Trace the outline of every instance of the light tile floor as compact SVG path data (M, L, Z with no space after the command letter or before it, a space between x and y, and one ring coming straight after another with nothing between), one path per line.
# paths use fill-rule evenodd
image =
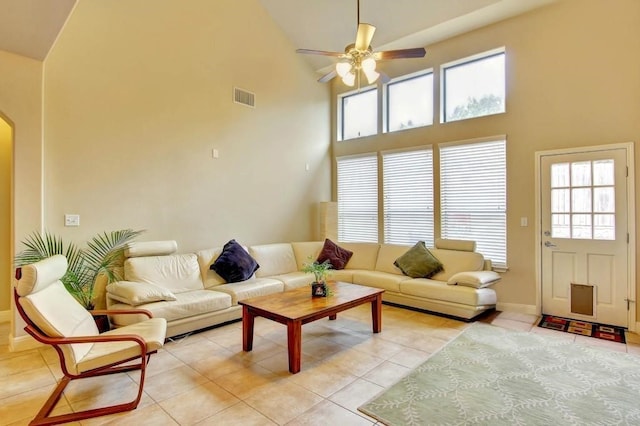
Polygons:
M366 305L341 313L336 321L322 320L303 326L303 350L302 371L294 376L288 373L285 326L260 318L256 319L254 350L248 353L241 351L241 324L237 322L168 342L160 352L150 360L142 402L135 411L82 421L83 425L113 424L160 425L328 425L373 425L376 421L357 411L358 407L408 373L471 324L392 306L383 305L383 332L372 335L370 307ZM26 425L39 409L61 375L56 353L49 348L13 353L8 350L9 323L0 325L0 425ZM90 408L105 403L123 402L134 397L139 374L130 373L73 382L56 408L57 412ZM581 343L640 355L640 337L630 334L626 345L538 328L535 316L496 311L481 320L512 330L551 334Z

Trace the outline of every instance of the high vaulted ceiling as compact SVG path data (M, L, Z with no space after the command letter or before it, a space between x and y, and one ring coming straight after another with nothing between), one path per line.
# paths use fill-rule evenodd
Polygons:
M360 0L360 21L375 25L377 29L372 43L376 50L384 50L425 46L430 44L533 9L551 3L555 0ZM259 0L296 48L304 48L342 52L346 45L354 41L357 25L356 0ZM44 60L77 0L0 0L0 49L38 60ZM315 70L332 64L332 58L304 55ZM177 7L184 0L176 0Z
M557 0L360 0L360 22L368 23L377 27L372 44L375 51L418 47L422 47L499 21L551 3ZM354 42L357 28L357 0L259 0L274 20L281 28L296 48L303 48L343 52L346 45ZM334 62L330 57L304 55L317 71Z

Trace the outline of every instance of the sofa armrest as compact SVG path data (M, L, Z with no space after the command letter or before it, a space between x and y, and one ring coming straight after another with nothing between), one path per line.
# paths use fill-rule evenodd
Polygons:
M459 272L450 277L446 284L451 285L458 285L476 288L483 288L488 287L498 282L501 278L499 274L493 271L471 271L469 272Z

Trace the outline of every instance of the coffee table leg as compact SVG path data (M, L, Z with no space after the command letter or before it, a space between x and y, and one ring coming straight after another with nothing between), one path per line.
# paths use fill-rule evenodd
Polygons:
M380 294L371 302L372 312L373 333L380 333L382 326L382 321L381 317L382 311L382 298Z
M288 321L287 323L288 343L289 371L294 374L300 372L301 362L301 321Z
M335 315L330 315L329 318L329 320L336 320L337 318L337 314L333 314Z
M254 322L255 316L252 314L247 306L243 306L242 327L243 325L243 351L251 351L252 349L253 338L254 328Z

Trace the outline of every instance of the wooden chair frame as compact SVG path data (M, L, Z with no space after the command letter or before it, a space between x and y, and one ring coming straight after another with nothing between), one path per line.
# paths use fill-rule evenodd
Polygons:
M29 424L34 425L50 425L78 421L84 419L112 414L135 409L139 404L143 390L146 368L151 355L157 351L148 351L145 341L139 335L129 334L106 336L102 335L69 337L51 337L42 332L30 319L26 314L20 304L17 292L14 288L15 305L20 315L27 325L24 330L40 343L53 346L59 357L63 376L54 390L35 417ZM54 416L49 415L55 407L67 385L73 380L125 372L139 369L141 373L138 391L136 398L130 402ZM78 374L71 374L66 367L64 351L59 346L76 343L89 343L112 342L117 341L132 341L140 346L140 355L132 357ZM89 311L93 316L115 314L142 314L152 318L151 312L143 309L132 309L130 310L97 310ZM138 364L121 365L137 359L141 359Z

